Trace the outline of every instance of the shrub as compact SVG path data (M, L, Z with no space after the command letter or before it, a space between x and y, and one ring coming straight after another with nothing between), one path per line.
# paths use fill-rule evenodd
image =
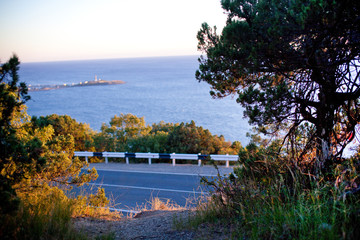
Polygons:
M268 239L355 239L360 237L360 230L356 227L360 220L359 175L359 157L341 161L334 165L332 178L327 175L316 178L301 171L292 160L285 157L287 156L274 151L274 146L263 147L252 143L239 152L239 166L234 169L234 173L227 176L221 176L211 179L202 179L211 192L211 199L205 204L200 207L197 216L194 220L198 225L203 221L224 221L236 226L237 230L233 233L235 238Z
M22 202L18 211L11 215L2 215L1 218L0 235L1 239L85 239L85 237L75 231L72 227L71 222L74 206L73 202L64 195L63 191L57 188L47 188L36 193L22 195Z

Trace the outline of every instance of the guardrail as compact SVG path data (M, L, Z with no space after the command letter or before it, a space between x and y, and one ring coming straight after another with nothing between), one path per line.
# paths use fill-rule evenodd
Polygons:
M88 157L104 157L106 165L108 162L108 158L125 158L127 164L129 164L129 158L147 158L150 166L152 163L152 159L172 159L172 165L175 166L176 164L176 160L197 160L200 167L201 165L201 161L206 159L209 157L215 161L226 161L226 167L229 167L229 161L238 161L238 155L222 155L212 154L208 155L198 154L180 154L174 153L170 154L166 153L138 153L116 152L85 152L75 151L73 156L81 157L85 157L86 162L88 162Z

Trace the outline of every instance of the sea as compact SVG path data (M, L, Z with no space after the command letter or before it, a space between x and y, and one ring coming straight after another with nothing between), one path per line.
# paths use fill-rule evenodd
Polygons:
M173 57L156 57L69 61L24 63L20 64L20 80L30 85L56 85L77 83L94 80L96 75L97 79L110 80L123 80L126 84L76 87L64 88L46 91L38 91L30 92L31 99L27 103L29 116L44 116L52 114L68 115L80 122L87 123L94 130L99 131L103 123L109 124L112 117L116 115L131 113L139 117L144 117L147 124L157 123L161 121L175 123L195 121L196 125L210 130L213 135L223 135L227 141L239 141L245 146L249 141L245 134L252 129L243 117L243 109L236 101L236 95L220 99L214 99L209 95L210 85L204 82L198 82L195 77L195 73L199 66L198 56L175 56Z

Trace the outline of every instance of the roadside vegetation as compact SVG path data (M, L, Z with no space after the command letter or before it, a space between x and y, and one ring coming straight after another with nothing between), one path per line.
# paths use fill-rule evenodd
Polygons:
M95 169L81 170L88 166L85 162L73 157L76 144L70 130L57 128L63 124L35 125L27 114L25 102L30 99L25 83L19 83L18 71L19 65L18 57L14 56L0 67L0 73L0 162L0 239L82 239L86 237L72 229L71 218L80 216L99 217L118 217L118 213L112 213L107 209L101 208L108 206L109 201L106 197L103 189L99 188L96 194L83 195L71 197L68 193L73 187L79 187L97 178L97 173Z
M208 180L204 178L203 182L211 193L211 197L207 201L198 205L196 215L189 218L188 222L183 222L177 226L194 229L206 227L215 231L222 231L231 239L358 239L360 235L358 224L360 220L359 176L360 162L358 154L348 159L344 159L334 164L333 172L316 177L298 168L293 160L277 152L278 146L273 143L267 145L257 142L251 142L240 154L239 166L234 168L234 173L227 176L220 176L216 179Z
M175 153L230 154L237 154L241 147L240 142L236 141L232 143L225 140L223 136L212 135L209 130L205 129L196 125L194 121L187 123L166 123L162 121L151 125L147 124L143 117L138 117L132 114L120 114L120 116L115 115L108 124L103 123L100 131L93 131L87 124L79 123L74 119L66 115L59 116L56 113L48 116L34 117L31 120L32 124L38 128L52 126L56 134L69 134L73 137L76 151L84 151L101 152L105 151L112 152L133 152ZM89 160L97 161L96 157Z
M360 205L360 161L359 148L354 156L345 158L344 153L356 139L360 117L360 81L359 77L360 39L360 2L341 0L222 0L222 8L228 17L224 28L220 34L205 22L198 33L198 48L206 55L199 58L199 69L196 74L197 80L207 82L211 87L211 96L220 98L229 95L236 95L238 103L243 106L250 123L255 125L259 134L254 135L249 145L239 151L239 166L235 168L233 174L210 181L202 179L212 192L210 202L199 207L198 215L189 224L195 227L205 223L220 224L235 239L359 239Z

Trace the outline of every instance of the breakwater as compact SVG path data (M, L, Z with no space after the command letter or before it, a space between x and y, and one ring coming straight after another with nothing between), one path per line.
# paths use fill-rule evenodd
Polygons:
M45 91L59 89L75 87L95 86L106 85L120 84L124 84L125 82L121 80L91 80L93 81L88 81L77 83L68 84L54 85L29 85L28 88L29 91Z

